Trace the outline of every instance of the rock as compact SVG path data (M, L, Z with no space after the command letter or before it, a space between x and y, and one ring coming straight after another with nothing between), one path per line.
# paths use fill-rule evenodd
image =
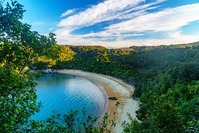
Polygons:
M117 107L120 103L121 102L117 101L116 105Z
M57 72L57 70L51 69L47 69L43 70L40 70L41 73L50 74L58 73Z
M109 97L109 100L117 100L119 98L113 97Z

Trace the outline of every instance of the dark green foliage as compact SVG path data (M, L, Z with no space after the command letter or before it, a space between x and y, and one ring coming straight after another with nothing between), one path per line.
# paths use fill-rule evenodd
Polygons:
M0 65L5 67L7 68L11 67L11 69L15 69L19 71L24 71L26 67L28 67L37 60L38 56L39 56L43 55L46 49L50 47L54 44L56 43L55 38L55 34L51 33L50 33L48 37L43 35L41 35L37 32L33 31L31 31L31 26L25 23L23 23L19 20L22 20L24 11L23 6L16 1L11 1L11 4L7 3L6 6L0 5L0 58Z
M84 115L85 121L80 121L77 117L78 111L71 111L63 116L59 114L55 113L51 117L46 119L47 120L36 121L38 120L31 120L23 127L19 129L19 131L26 132L35 133L39 132L40 133L52 132L65 133L102 133L106 132L107 133L111 132L111 129L115 127L114 122L108 120L108 114L106 113L101 122L97 121L97 118L93 118L86 114L85 110L83 108L82 112ZM110 124L110 127L108 128L107 124Z
M38 103L36 103L35 83L33 81L34 75L28 71L28 67L37 59L37 55L41 55L43 51L45 51L46 47L50 47L54 42L55 44L54 34L49 34L49 37L46 37L30 30L30 25L25 24L20 21L23 17L24 10L22 5L15 1L11 1L11 3L7 3L4 7L4 3L0 3L0 113L0 121L1 125L0 128L0 132L18 132L20 127L27 123L30 116L34 114L39 109Z
M191 44L170 46L148 47L134 47L134 50L131 49L126 51L113 49L108 49L101 47L88 47L84 46L78 47L73 47L69 46L69 49L75 52L72 59L64 62L61 61L52 68L62 68L77 69L109 75L119 78L135 86L135 97L140 97L141 103L140 109L137 112L138 119L142 121L141 123L131 119L131 123L124 123L124 132L179 132L191 131L192 127L197 133L198 129L198 91L199 69L199 62L198 58L199 48L198 42L194 44Z
M84 46L78 47L71 47L70 45L68 50L74 51L75 54L72 56L71 60L60 62L52 68L62 68L77 69L109 75L119 78L133 85L136 87L135 94L136 97L140 97L141 103L140 108L137 112L137 118L143 122L140 123L132 119L130 123L124 123L124 132L152 132L150 133L159 132L180 132L191 131L194 127L194 131L198 132L198 92L198 84L197 80L199 80L199 63L198 59L199 47L198 43L193 44L169 46L149 47L134 47L135 51L131 49L126 51L113 49L108 49L101 47L88 47ZM71 57L69 53L67 57Z
M21 29L18 28L20 28L22 23L18 20L21 20L23 18L23 14L25 11L24 9L23 11L23 6L15 1L12 1L11 4L7 3L5 8L3 7L3 3L1 3L0 8L0 41L3 41L4 38L12 38L12 41L16 41L20 38L19 34Z
M160 73L155 77L146 81L146 79L140 83L145 85L137 86L137 89L142 89L142 91L140 99L142 103L139 110L137 111L137 115L140 120L142 120L141 127L144 132L146 130L154 132L183 132L189 129L192 124L196 133L199 129L198 120L199 118L198 113L199 87L198 66L197 62L192 64L182 64L169 68L165 73Z
M20 73L14 70L5 69L1 67L0 68L0 113L0 121L1 125L0 128L0 132L16 132L19 128L21 126L28 122L28 118L36 111L38 111L38 105L36 102L36 96L37 98L35 91L35 84L32 80L32 77L28 72L23 74L18 74Z
M75 132L74 127L77 120L75 116L78 112L74 111L62 117L56 114L50 118L43 121L29 121L29 117L36 111L38 111L38 104L36 103L35 84L33 81L33 74L29 73L28 69L44 69L48 68L57 69L77 69L104 74L116 77L135 86L135 97L139 97L141 102L140 108L137 112L137 116L140 121L134 120L129 116L130 122L124 122L123 126L125 133L133 132L144 133L157 133L199 132L199 46L199 42L189 44L185 44L165 46L152 46L132 47L124 49L109 49L99 46L63 46L55 45L55 35L51 32L48 37L41 35L34 31L31 31L31 26L21 22L24 13L23 6L13 0L10 5L8 2L4 7L0 2L0 113L0 132ZM114 121L108 121L108 116L106 113L101 123L98 123L97 119L89 117L85 114L87 121L80 124L80 132L98 133L111 132L107 125L111 122L112 127L116 126ZM63 123L57 122L61 119Z
M123 80L134 85L136 78L141 76L139 72L136 70L132 69L132 67L128 65L122 63L119 59L123 57L126 59L131 55L132 50L109 49L103 48L105 47L95 46L79 46L81 47L73 46L60 46L56 45L56 49L52 49L51 53L56 53L56 55L52 54L49 56L47 54L44 56L49 58L43 58L43 61L36 62L33 66L34 68L39 69L51 68L56 69L78 69L86 71L94 72L113 76Z

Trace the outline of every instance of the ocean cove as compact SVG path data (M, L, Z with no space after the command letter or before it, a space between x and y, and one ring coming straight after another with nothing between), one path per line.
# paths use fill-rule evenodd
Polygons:
M91 81L81 77L69 75L67 74L44 74L36 81L37 83L36 90L37 88L37 97L38 95L37 101L42 103L42 105L39 112L32 116L31 119L44 120L44 119L49 117L55 112L62 114L66 114L71 110L77 110L80 112L77 116L81 118L79 119L83 119L83 115L81 115L81 112L83 108L84 108L87 114L93 117L98 117L102 116L105 110L106 100L106 94L102 92L102 87L92 82Z

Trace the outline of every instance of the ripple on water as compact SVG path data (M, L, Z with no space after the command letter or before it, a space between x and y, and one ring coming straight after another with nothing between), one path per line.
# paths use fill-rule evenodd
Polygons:
M33 116L30 118L33 119L42 120L51 116L52 115L52 111L56 111L61 114L65 114L69 112L71 110L77 110L81 111L84 107L88 115L95 117L97 117L101 116L104 111L106 102L104 95L98 85L97 85L86 79L80 77L64 74L46 74L44 75L43 75L36 81L38 84L36 88L37 89L38 101L42 101L42 107L40 108L40 112L37 113ZM80 116L78 117L82 117L84 116Z

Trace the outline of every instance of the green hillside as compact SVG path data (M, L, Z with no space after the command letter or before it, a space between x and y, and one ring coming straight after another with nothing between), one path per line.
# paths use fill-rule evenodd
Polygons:
M133 46L129 48L117 49L110 49L100 46L86 46L58 45L55 40L55 36L52 32L47 36L41 35L37 32L31 30L31 26L22 22L23 14L24 13L23 6L15 2L6 6L0 5L0 113L0 132L21 132L25 131L30 132L51 132L55 131L62 132L73 132L73 119L76 113L75 111L65 116L66 125L62 125L55 120L55 116L42 122L38 121L29 121L30 116L39 110L39 105L36 101L35 85L34 80L39 74L30 72L30 70L51 69L75 69L103 74L112 76L122 80L125 82L135 86L135 93L132 97L140 100L141 103L140 108L137 112L137 116L140 122L129 118L131 121L130 123L124 122L123 126L125 133L133 132L144 133L160 133L199 132L199 42L184 44L164 46ZM108 125L102 123L101 127L96 127L93 120L91 125L84 124L85 132L105 132L104 128ZM109 118L105 115L105 119Z

